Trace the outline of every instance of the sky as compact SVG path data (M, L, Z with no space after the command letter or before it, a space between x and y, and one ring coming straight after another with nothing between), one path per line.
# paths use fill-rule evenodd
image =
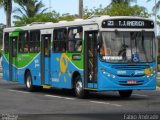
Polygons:
M51 10L56 10L54 11L61 13L59 14L67 13L74 14L78 14L78 1L80 0L42 0L42 1L45 5L46 8L49 8L51 5ZM84 8L86 8L86 7L90 9L94 7L99 7L99 5L103 5L101 6L104 7L110 4L111 0L83 0L84 2ZM148 0L137 0L137 3L131 3L134 4L138 4L140 6L146 7L149 13L153 12L152 11L152 7L153 7L155 3L154 0L151 0L151 2L145 2ZM0 8L0 23L5 23L5 14L3 8ZM14 4L13 4L13 9L18 5ZM51 4L49 4L50 2L48 1L51 1ZM12 16L12 20L14 19ZM49 12L49 9L48 10Z

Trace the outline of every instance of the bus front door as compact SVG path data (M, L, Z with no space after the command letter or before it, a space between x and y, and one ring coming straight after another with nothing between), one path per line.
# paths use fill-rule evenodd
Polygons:
M85 70L84 69L85 73L84 71L85 77L85 82L84 87L87 88L97 88L97 33L99 32L95 31L87 31L89 32L85 32L85 50L84 54L85 53L84 59L85 59L84 68Z
M50 83L50 48L51 38L51 34L43 34L45 35L41 35L41 81L43 85L49 85Z
M12 81L17 81L17 41L18 37L10 37L9 52L9 80Z

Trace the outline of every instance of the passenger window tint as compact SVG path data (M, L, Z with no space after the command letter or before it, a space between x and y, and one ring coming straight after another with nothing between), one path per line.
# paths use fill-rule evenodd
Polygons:
M27 31L23 31L25 32L21 32L19 36L18 47L19 45L18 49L20 53L28 53L29 51L29 42L28 37L29 35Z
M55 29L54 32L53 36L54 34L53 39L54 37L53 42L53 51L56 52L65 52L66 50L66 46L67 34L67 30L64 28L60 28L62 29Z
M35 30L37 31L30 31L30 39L29 44L30 48L29 50L32 54L32 52L35 53L40 52L40 30Z
M82 50L82 39L83 35L82 31L82 27L77 27L75 28L70 28L68 34L68 51L71 52L81 52Z

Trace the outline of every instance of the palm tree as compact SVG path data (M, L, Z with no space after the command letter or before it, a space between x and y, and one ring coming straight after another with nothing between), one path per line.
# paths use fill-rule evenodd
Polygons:
M12 0L0 0L0 7L3 7L6 14L6 26L9 27L11 26L11 21L12 7Z
M83 0L79 0L79 17L82 18L83 18Z
M16 1L19 6L20 7L15 8L14 13L18 13L21 15L14 15L14 18L21 20L21 19L26 18L34 17L36 15L40 13L44 13L47 9L48 8L42 9L44 7L44 3L43 5L42 1L34 0L16 0Z
M157 0L155 5L154 5L152 10L155 12L157 12L160 8L160 0ZM147 0L147 2L151 1L152 0Z

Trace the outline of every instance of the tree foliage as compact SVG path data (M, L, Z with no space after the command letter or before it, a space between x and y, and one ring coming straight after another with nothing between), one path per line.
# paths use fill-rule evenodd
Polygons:
M56 23L56 22L65 20L67 21L71 21L79 17L77 16L79 15L71 15L68 13L60 15L60 14L55 11L51 11L53 12L46 13L42 13L38 14L33 17L27 17L29 18L24 17L20 20L17 20L13 21L14 25L17 26L21 26L33 23L34 22L52 22Z
M128 5L132 2L136 2L138 0L112 0L111 3L112 4L116 3L120 4L124 4Z
M111 4L103 8L101 4L98 8L95 7L91 9L85 8L84 11L84 18L86 19L93 15L102 15L119 16L135 16L148 17L149 15L146 9L137 5L131 6L130 4L131 2L135 2L137 0L112 0ZM33 22L56 22L64 20L71 21L79 17L77 16L79 15L72 15L68 13L62 14L62 15L58 13L55 11L48 13L44 13L36 14L35 16L27 17L25 15L20 19L16 19L14 22L15 26L20 26L32 23ZM19 1L23 1L25 0L21 0Z
M14 13L16 13L16 15L14 15L14 18L20 20L24 19L25 18L31 18L35 16L40 13L40 14L45 12L47 9L45 8L46 9L42 9L45 7L43 3L41 2L43 1L33 0L16 0L16 1L19 6L20 7L15 8Z
M55 13L40 13L42 14L38 14L33 17L24 17L20 19L22 20L17 20L13 21L14 25L17 26L22 26L33 23L34 22L57 22L57 17L56 19L57 14Z
M149 15L146 9L137 5L131 6L126 4L120 3L116 4L118 3L113 3L112 6L109 6L105 8L106 14L110 15L111 16L135 16L148 17Z
M121 3L112 3L112 4L104 8L101 7L103 6L99 6L99 8L87 9L87 8L84 10L85 14L85 18L87 18L92 15L102 15L117 16L135 16L148 17L149 15L147 11L144 7L141 7L137 5L131 6L127 4Z

